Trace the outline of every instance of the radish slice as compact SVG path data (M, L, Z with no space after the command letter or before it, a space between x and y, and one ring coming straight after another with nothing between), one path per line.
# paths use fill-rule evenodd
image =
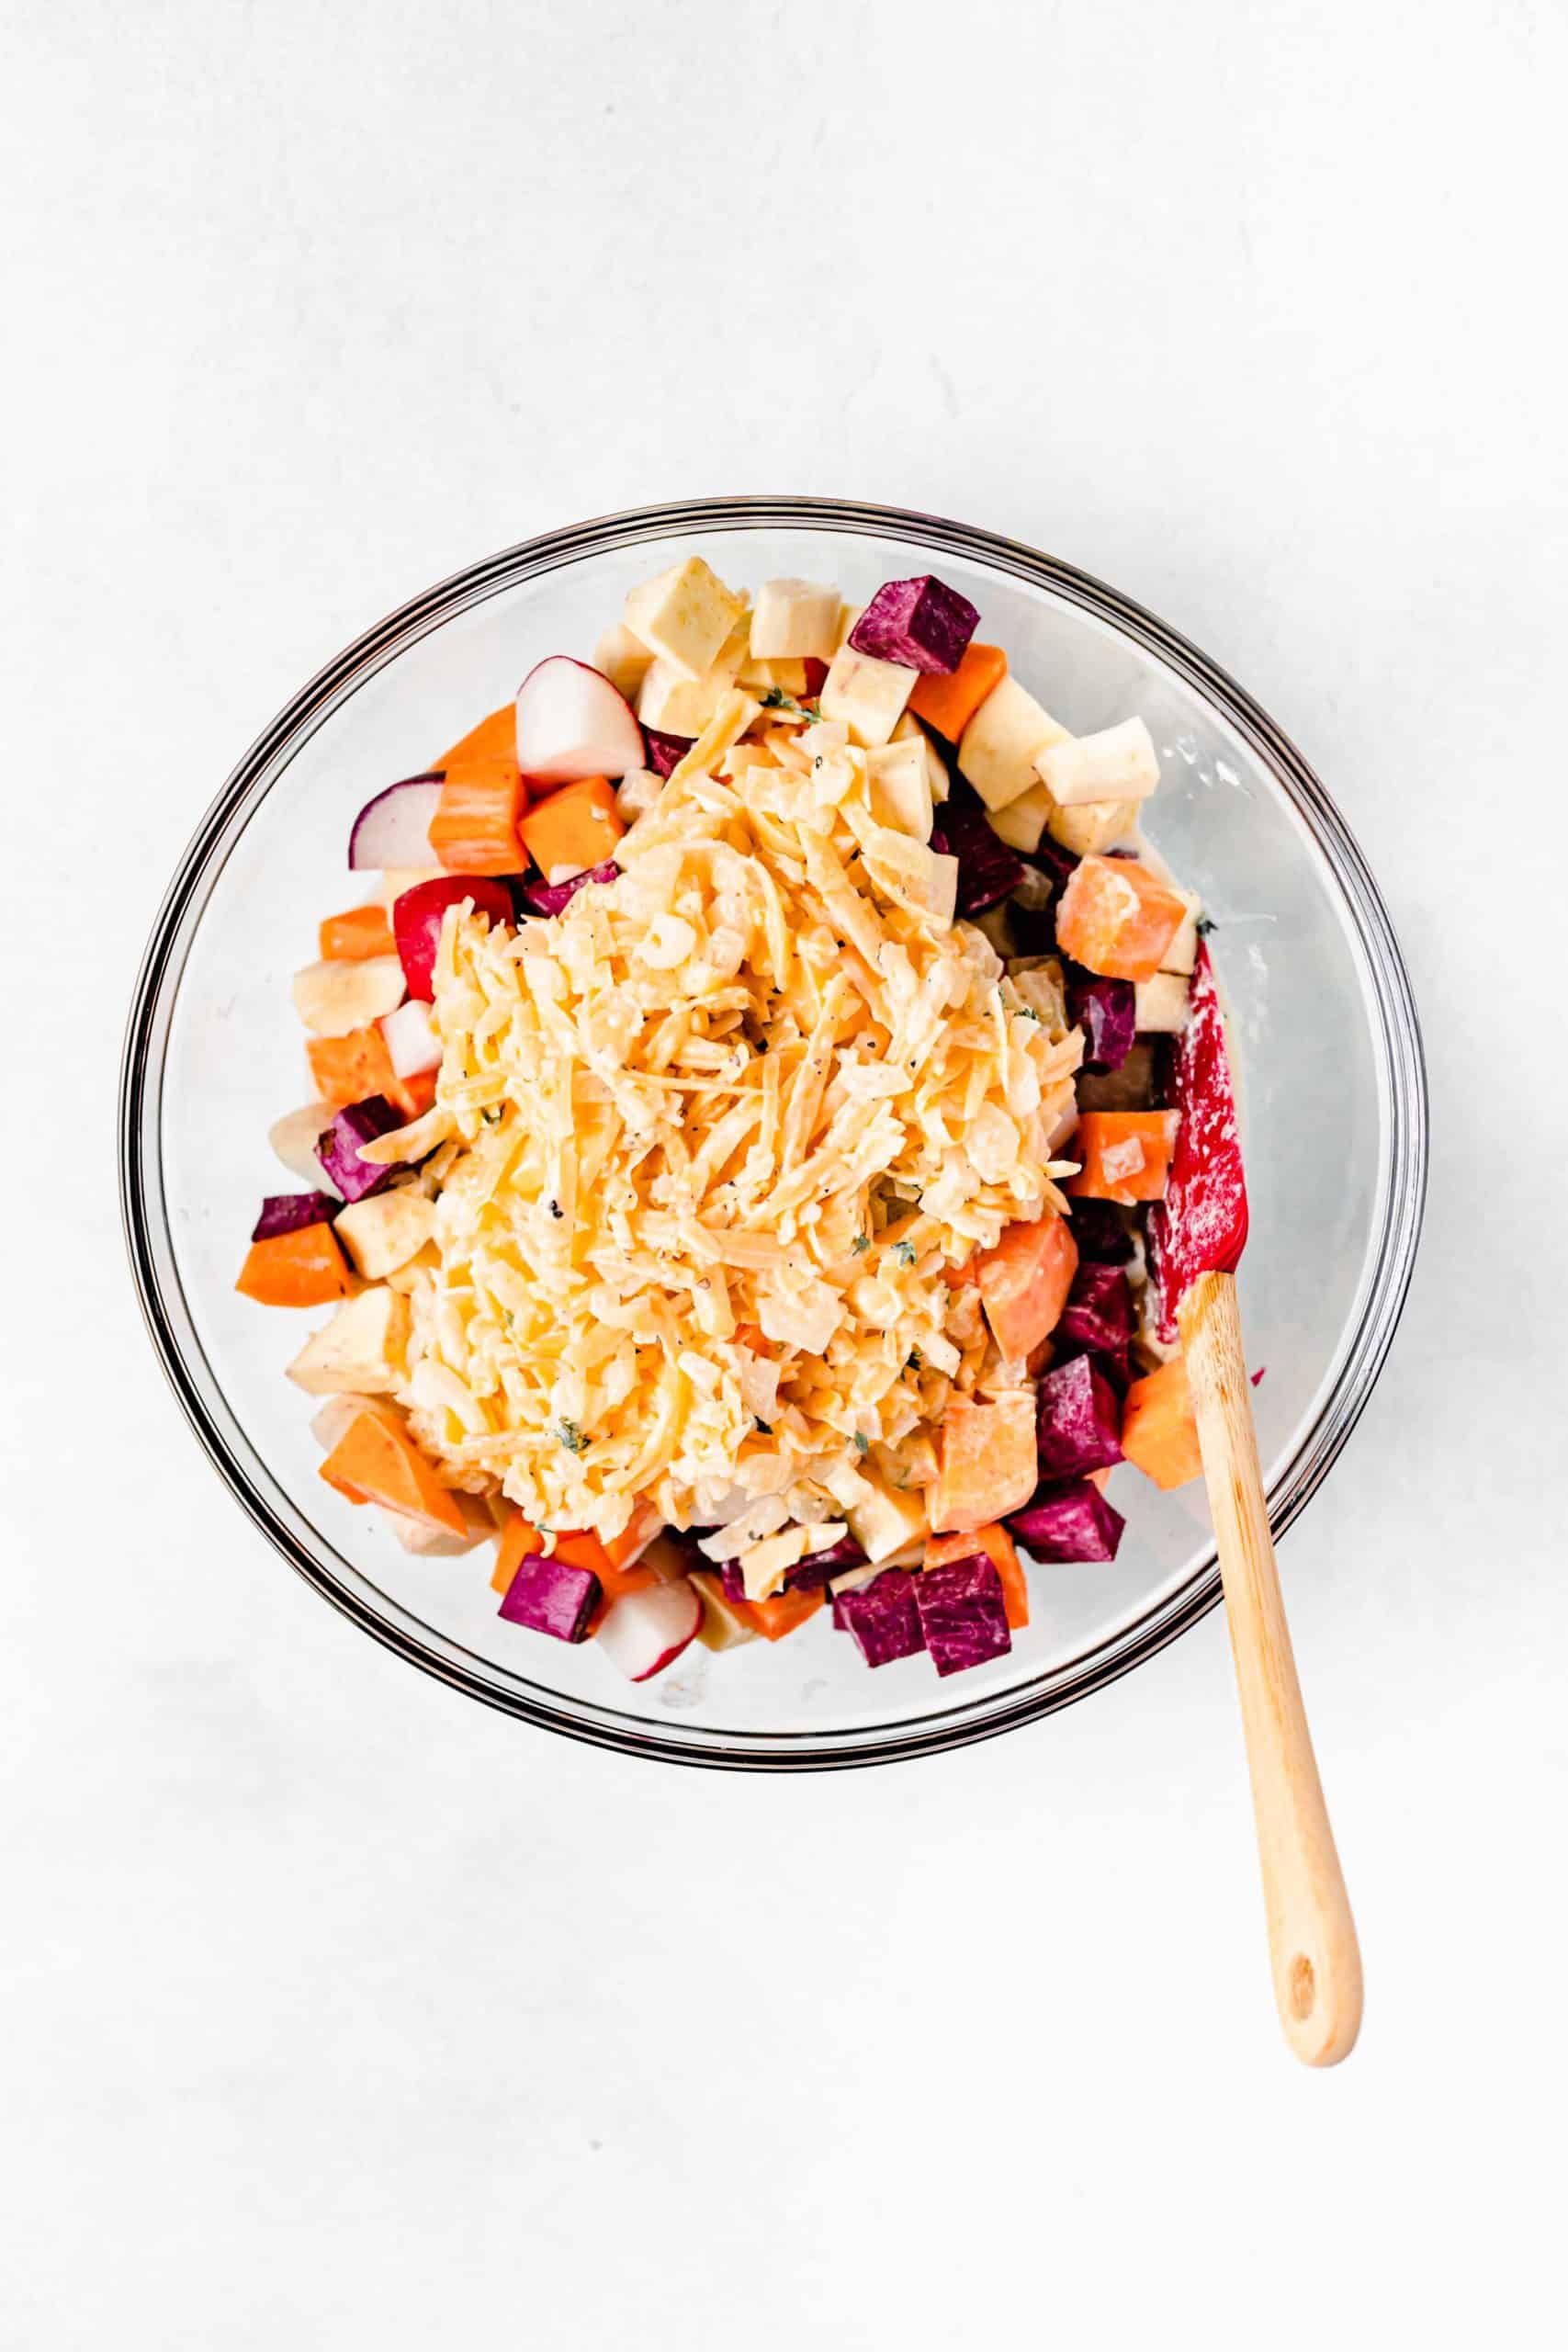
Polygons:
M428 868L440 865L431 845L429 829L438 806L442 786L441 776L427 775L398 782L381 792L363 807L351 828L348 863L351 869Z
M621 1672L635 1682L648 1679L668 1668L693 1640L702 1621L702 1604L697 1589L688 1581L649 1586L626 1594L611 1605L595 1636Z
M444 1048L432 1023L427 1004L418 1000L411 1000L382 1019L379 1023L395 1074L404 1080L439 1068Z
M556 785L601 776L615 781L644 763L641 728L626 699L602 673L570 657L554 655L536 664L523 683L516 698L518 762L525 776L533 782Z
M315 1151L321 1137L332 1125L336 1113L332 1105L317 1102L288 1114L275 1123L269 1131L269 1143L276 1157L289 1171L308 1185L335 1193L337 1189L324 1174Z

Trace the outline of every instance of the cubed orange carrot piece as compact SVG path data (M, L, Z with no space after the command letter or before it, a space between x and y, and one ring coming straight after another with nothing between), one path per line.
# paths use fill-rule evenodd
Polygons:
M771 1643L784 1638L814 1615L823 1604L825 1596L823 1588L809 1589L794 1589L781 1591L762 1600L728 1602L728 1607Z
M607 862L626 830L615 807L615 789L607 779L595 776L564 786L536 804L518 827L524 845L546 879L590 869Z
M343 1107L378 1094L393 1103L408 1120L419 1115L434 1099L434 1072L408 1081L398 1079L380 1027L374 1023L339 1037L307 1039L307 1055L316 1095L334 1107Z
M468 1527L455 1496L441 1484L434 1465L389 1415L367 1410L357 1414L320 1466L319 1476L351 1499L374 1504L447 1532L464 1536Z
M312 1306L349 1295L354 1286L352 1272L329 1223L323 1221L252 1242L235 1286L237 1292L265 1305L281 1306Z
M322 960L361 960L396 953L395 940L387 911L379 906L363 906L326 918L320 926L320 951Z
M1089 854L1080 860L1063 891L1056 916L1056 935L1063 951L1093 972L1136 981L1151 980L1188 912L1186 901L1137 860Z
M1081 1162L1080 1172L1066 1181L1066 1191L1075 1196L1104 1199L1126 1205L1164 1198L1180 1114L1175 1111L1084 1113L1069 1148Z
M555 1535L553 1556L595 1574L609 1599L619 1598L623 1593L658 1580L654 1568L642 1569L641 1555L662 1523L652 1505L638 1505L625 1531L606 1543L592 1532L564 1532ZM506 1523L491 1583L495 1589L504 1592L526 1554L546 1552L546 1544L539 1532L514 1511Z
M969 1533L1023 1507L1036 1488L1038 1470L1033 1392L1021 1389L1005 1392L984 1403L958 1395L949 1399L939 1430L939 1478L931 1491L931 1521L933 1532L959 1530Z
M448 769L443 781L435 814L430 822L429 836L436 858L448 872L481 875L511 874L522 871L527 861L517 830L528 798L514 758L471 761Z
M1078 1261L1078 1250L1066 1218L1050 1215L1033 1223L1016 1223L1006 1227L996 1246L980 1253L975 1261L986 1316L1002 1355L1015 1362L1023 1360L1054 1330L1063 1313Z
M1163 1490L1171 1490L1202 1476L1201 1453L1185 1362L1178 1356L1131 1384L1124 1400L1122 1442L1123 1454Z
M981 704L1008 673L1006 653L998 646L971 641L952 673L924 673L919 678L909 698L909 709L948 741L956 743Z
M928 1538L922 1565L927 1570L983 1552L996 1566L1002 1586L1008 1625L1017 1631L1029 1624L1029 1601L1025 1573L1010 1533L1000 1523L990 1522L964 1534L957 1532Z
M461 763L491 761L500 756L516 758L516 718L514 703L508 702L486 717L431 764L430 775L446 775Z

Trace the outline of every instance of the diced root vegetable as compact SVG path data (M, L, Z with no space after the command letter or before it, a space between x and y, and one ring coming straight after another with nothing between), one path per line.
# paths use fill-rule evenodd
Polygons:
M661 779L666 779L692 748L696 738L645 728L649 766Z
M1136 1033L1134 986L1129 981L1091 974L1068 972L1066 993L1068 1019L1085 1032L1084 1069L1101 1074L1119 1068L1134 1044Z
M444 779L439 804L431 826L431 843L441 865L449 871L473 875L509 875L520 871L525 862L517 829L528 798L514 755L508 754L482 762L466 762L448 770Z
M616 843L626 831L615 808L614 787L604 775L578 780L538 804L524 820L520 832L531 857L548 883L609 864Z
M259 1304L274 1306L312 1306L345 1297L354 1287L347 1267L329 1224L316 1222L290 1230L283 1230L252 1242L234 1288Z
M440 1482L435 1468L397 1422L384 1413L367 1410L356 1414L320 1466L320 1476L354 1502L373 1504L453 1537L467 1538L469 1527L455 1497Z
M964 730L958 749L958 766L989 808L997 809L1021 797L1038 783L1035 762L1042 750L1066 737L1066 730L1012 677L1005 675L984 699Z
M335 1110L370 1098L383 1098L394 1106L403 1120L413 1118L428 1103L430 1082L427 1079L401 1080L397 1076L379 1023L339 1038L311 1038L307 1041L307 1056L313 1083L330 1106L328 1122Z
M1165 1196L1181 1115L1170 1111L1130 1112L1086 1112L1080 1116L1073 1148L1080 1162L1079 1173L1067 1180L1066 1189L1071 1196L1106 1199L1125 1205L1161 1200Z
M702 1600L703 1616L696 1638L703 1646L714 1652L721 1652L760 1638L758 1627L750 1622L746 1613L728 1600L717 1574L706 1569L694 1572L689 1580Z
M1025 869L1018 854L996 835L984 812L971 798L953 796L945 802L931 831L931 846L940 853L954 856L959 861L954 911L970 920L1007 899L1023 879Z
M442 782L438 775L427 775L396 783L373 797L359 812L351 830L348 862L351 870L426 867L438 864L429 831L439 804Z
M1154 1107L1156 1078L1156 1046L1149 1036L1135 1041L1115 1070L1080 1070L1076 1090L1080 1113L1099 1112L1147 1111Z
M652 1585L625 1594L613 1604L597 1629L596 1639L614 1665L631 1680L643 1681L666 1669L696 1636L704 1618L704 1600L690 1581Z
M837 647L840 599L836 587L822 587L800 579L787 578L764 582L758 594L750 628L750 650L756 659L769 662L796 658L830 662Z
M1011 1643L1002 1585L993 1562L981 1552L923 1573L913 1579L922 1634L938 1674L943 1677L984 1663L1010 1650Z
M1186 1364L1179 1355L1131 1385L1124 1401L1122 1437L1123 1454L1162 1490L1170 1491L1202 1476L1202 1460Z
M876 1668L921 1652L926 1646L916 1595L917 1578L902 1568L884 1568L862 1585L835 1595L834 1622L851 1634L868 1667Z
M1122 1267L1091 1261L1079 1267L1055 1336L1063 1351L1072 1344L1112 1360L1124 1377L1133 1329L1133 1302L1127 1277Z
M434 974L441 943L442 928L448 908L470 901L476 916L492 925L509 925L514 918L511 892L494 877L468 874L446 875L416 885L394 901L391 922L410 998L429 1003L434 998Z
M907 738L874 748L866 753L868 788L873 813L878 821L925 843L931 840L934 810L924 742Z
M1057 938L1064 952L1093 972L1134 981L1152 978L1186 911L1183 900L1137 860L1092 855L1082 858L1064 889L1056 915Z
M918 673L908 666L889 663L861 653L847 642L836 651L818 701L824 718L845 725L856 744L868 749L886 744L908 701Z
M625 624L637 638L690 678L697 678L710 666L746 610L742 600L733 594L700 557L691 557L629 593L625 608ZM576 773L617 773L595 766ZM525 757L525 772L532 772Z
M518 1564L505 1589L499 1613L503 1620L569 1643L582 1642L600 1595L598 1578L590 1571L573 1566L558 1556L551 1558L530 1553Z
M338 1197L319 1190L299 1193L265 1197L250 1239L256 1242L302 1229L320 1223L331 1223L341 1204Z
M1051 805L1043 785L1035 785L1003 807L987 812L987 822L1001 841L1027 855L1036 853L1044 835Z
M1107 1502L1091 1478L1087 1476L1043 1492L1025 1511L1014 1514L1010 1523L1011 1532L1033 1557L1043 1562L1069 1563L1106 1562L1115 1558L1125 1522L1122 1515Z
M641 731L630 705L602 673L570 657L557 655L537 663L522 684L516 700L517 758L530 789L576 782L588 777L617 778L644 763Z
M1087 1355L1053 1367L1037 1384L1037 1445L1039 1477L1050 1481L1076 1478L1100 1467L1109 1467L1122 1458L1120 1439L1121 1408L1113 1388ZM1003 1516L1010 1519L1030 1500L1026 1496L1013 1502Z
M968 1532L931 1538L925 1548L924 1566L928 1571L981 1553L990 1559L1001 1583L1008 1625L1014 1632L1026 1628L1031 1619L1026 1577L1012 1539L1005 1526L992 1522Z
M978 611L969 601L932 574L886 583L877 590L853 627L847 642L855 651L924 673L951 674L955 671L979 621Z
M940 1475L935 1487L929 1490L931 1523L934 1532L968 1531L1006 1517L1027 1500L1036 1483L1034 1403L1027 1390L1005 1391L982 1403L959 1395L950 1398L940 1429Z
M981 705L1008 674L1004 650L997 646L970 641L952 674L923 673L910 693L909 708L950 743L957 744Z
M1142 718L1134 718L1100 732L1050 745L1038 756L1037 770L1054 802L1062 808L1115 801L1142 801L1154 793L1159 783L1159 763L1149 731Z
M653 657L651 650L622 623L615 623L601 637L594 651L593 665L628 703L634 703ZM513 714L513 741L515 737L515 722Z
M1103 1262L1123 1267L1134 1258L1136 1246L1134 1234L1118 1208L1111 1203L1090 1199L1074 1201L1070 1221L1080 1262Z
M288 1367L287 1375L308 1393L321 1396L345 1392L363 1396L397 1391L407 1378L410 1312L407 1299L384 1286L376 1286L346 1301L324 1328L312 1336Z
M378 956L320 961L297 972L291 984L294 1005L304 1026L318 1037L343 1037L369 1025L398 1007L405 992L402 968L396 953Z
M1150 979L1135 983L1135 1021L1137 1031L1146 1034L1177 1035L1186 1026L1190 988L1185 975L1162 969Z
M323 961L371 958L395 953L395 944L386 910L378 905L365 905L324 919L319 929L320 954Z
M523 885L521 895L530 912L545 918L552 918L559 914L581 889L591 885L607 886L619 880L620 869L612 860L592 869L581 872L565 882L556 883L530 880Z
M361 1159L358 1147L396 1130L403 1123L398 1109L383 1096L373 1096L340 1109L318 1145L318 1156L322 1169L348 1204L358 1201L386 1187L399 1170Z
M334 1230L360 1274L370 1280L380 1281L400 1269L434 1238L436 1203L416 1185L404 1183L351 1203L340 1210Z
M454 770L508 758L515 760L515 714L513 703L506 703L490 713L432 763L431 775L449 775Z
M1053 802L1046 816L1046 832L1051 841L1078 857L1104 853L1127 838L1137 825L1138 804L1131 800L1091 804L1071 808L1060 808Z
M1078 1262L1078 1251L1070 1221L1051 1215L1034 1223L1016 1223L1006 1227L995 1248L977 1253L974 1265L987 1317L999 1350L1010 1362L1021 1363L1055 1330L1067 1299Z

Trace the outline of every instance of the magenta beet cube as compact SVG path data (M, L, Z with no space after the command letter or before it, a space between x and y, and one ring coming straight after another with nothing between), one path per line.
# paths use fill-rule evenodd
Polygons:
M319 1222L330 1222L336 1215L343 1203L323 1193L310 1192L264 1197L261 1211L250 1238L255 1242L302 1229Z
M542 879L531 879L522 883L520 896L530 912L547 918L558 916L581 888L590 885L608 885L619 879L620 869L613 860L595 867L585 870L560 883L551 884Z
M499 1614L503 1620L569 1643L581 1642L602 1593L599 1579L592 1572L542 1555L525 1554L502 1600Z
M1053 1338L1109 1356L1120 1365L1125 1365L1133 1330L1133 1307L1131 1291L1125 1272L1121 1266L1091 1261L1080 1263L1074 1277L1067 1303Z
M359 1148L405 1125L403 1115L384 1096L375 1095L339 1111L318 1141L316 1156L346 1203L355 1202L380 1191L400 1171L397 1167L378 1165L359 1158Z
M1023 1511L1011 1515L1006 1525L1016 1539L1037 1561L1065 1563L1103 1562L1115 1559L1125 1521L1089 1480L1084 1479L1041 1490Z
M1134 1255L1134 1232L1116 1204L1089 1197L1074 1198L1070 1204L1070 1228L1078 1250L1080 1262L1093 1261L1123 1267Z
M969 601L931 574L886 583L878 589L854 626L848 642L856 652L929 673L949 673L956 668L978 624L979 612Z
M691 749L695 739L643 728L648 754L648 764L651 771L662 778L667 778Z
M852 1536L846 1535L826 1549L807 1556L787 1571L784 1580L784 1589L814 1589L825 1585L832 1578L865 1563L865 1555Z
M932 851L957 857L956 913L969 919L1006 899L1022 880L1026 870L1022 860L992 829L977 798L963 797L955 791L938 811L931 838Z
M1066 979L1066 999L1069 1021L1083 1029L1085 1038L1084 1070L1102 1074L1122 1068L1136 1039L1135 990L1132 981L1090 974L1075 967Z
M926 1645L916 1589L922 1579L902 1569L886 1569L867 1584L834 1597L834 1622L851 1634L868 1666L874 1668L919 1653Z
M1123 1459L1120 1442L1121 1407L1113 1388L1087 1354L1053 1367L1038 1383L1037 1445L1039 1471L1049 1481L1077 1477L1091 1470L1108 1466Z
M975 1667L1010 1650L1011 1642L1001 1580L992 1561L980 1554L924 1571L913 1578L921 1630L939 1676L945 1676Z

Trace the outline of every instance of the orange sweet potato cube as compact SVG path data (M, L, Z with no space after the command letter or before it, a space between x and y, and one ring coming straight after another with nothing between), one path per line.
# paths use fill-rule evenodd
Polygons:
M1186 901L1136 860L1091 855L1081 859L1063 890L1056 919L1057 939L1064 951L1093 972L1135 981L1150 981L1188 911Z
M1014 1362L1024 1361L1055 1329L1064 1310L1078 1261L1078 1250L1066 1218L1049 1215L1036 1222L1009 1225L994 1248L982 1252L974 1260L987 1318L1001 1353Z
M971 1533L991 1521L999 1521L1029 1501L1038 1481L1034 1397L1032 1390L1005 1391L983 1402L958 1395L950 1399L940 1428L938 1480L931 1489L931 1517L933 1532L961 1530Z

